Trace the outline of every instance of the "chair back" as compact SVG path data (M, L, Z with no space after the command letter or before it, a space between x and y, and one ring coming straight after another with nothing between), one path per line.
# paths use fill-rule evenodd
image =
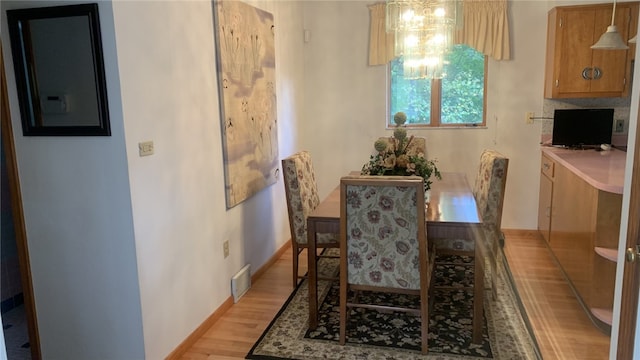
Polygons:
M475 180L473 192L476 202L484 223L489 230L496 232L496 234L500 232L505 189L509 159L494 150L484 150L481 155L479 170Z
M349 176L341 178L341 245L340 252L347 255L341 257L341 280L353 285L410 290L425 289L429 287L428 264L429 259L426 238L425 205L423 179L417 176Z
M293 240L300 244L307 244L307 217L320 203L312 160L308 151L301 151L282 160L282 164L288 211L291 234Z
M409 145L407 152L408 155L414 155L423 154L426 158L426 138L422 137L414 136L413 139ZM389 137L380 137L379 140L383 140L388 141ZM386 150L391 150L391 144L389 144Z

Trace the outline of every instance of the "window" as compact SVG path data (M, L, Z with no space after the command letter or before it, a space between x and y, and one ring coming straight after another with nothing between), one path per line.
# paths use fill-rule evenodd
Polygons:
M394 59L390 64L390 113L388 117L388 125L392 125L393 115L400 110L407 114L407 125L417 127L425 126L434 127L461 126L484 126L485 85L486 71L485 65L486 57L481 53L465 45L454 45L452 50L445 58L444 72L446 76L441 79L404 79L403 74L403 65L401 57Z

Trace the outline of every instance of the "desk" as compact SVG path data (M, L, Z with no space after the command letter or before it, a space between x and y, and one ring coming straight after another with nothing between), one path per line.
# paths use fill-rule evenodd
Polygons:
M483 236L481 231L482 221L471 189L463 173L442 173L442 180L435 180L431 186L429 205L426 212L427 238L441 238L474 239L479 236ZM340 233L340 187L338 186L319 205L307 218L308 249L309 319L309 328L314 330L317 326L318 307L317 296L317 268L315 248L316 242L316 233ZM475 250L473 321L473 343L480 343L482 339L484 260L482 252L482 247L477 244ZM477 241L484 241L479 237Z

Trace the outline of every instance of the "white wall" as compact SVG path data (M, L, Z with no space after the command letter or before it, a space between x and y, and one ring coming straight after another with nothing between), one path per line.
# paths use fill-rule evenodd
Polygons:
M211 3L206 1L163 1L159 2L114 2L115 23L129 166L144 329L146 356L153 359L163 357L168 353L229 297L229 280L245 263L251 263L255 271L289 238L283 184L279 181L231 210L225 208L224 178ZM281 157L297 149L291 144L298 135L287 130L299 117L299 95L293 90L300 84L301 66L296 60L302 40L300 27L295 20L299 18L292 3L258 3L263 9L273 13L276 26L278 113ZM155 155L147 157L138 157L138 141L154 140ZM230 258L223 259L222 244L225 239L230 241Z
M183 338L228 297L225 287L233 265L239 266L244 260L238 253L223 261L222 240L229 235L227 227L218 222L226 217L224 203L224 181L220 169L222 157L219 142L214 140L220 137L211 14L211 5L207 2L124 2L113 2L123 112L139 276L146 357L150 359L162 358L174 348L181 337ZM154 140L154 156L138 157L138 142ZM238 239L231 239L233 251Z
M212 12L212 3L208 1L113 2L124 122L138 265L146 357L154 360L166 356L230 296L230 277L249 262L255 272L289 238L283 185L280 181L228 211L225 206L224 179ZM292 140L298 138L294 124L300 116L301 95L294 90L301 86L302 70L300 57L302 42L301 22L297 3L261 2L254 4L273 14L276 27L276 45L279 140L281 157L298 149ZM138 142L154 140L155 154L147 157L138 157ZM222 252L224 240L230 240L230 256L225 260Z
M305 105L306 111L303 142L314 157L321 195L326 195L338 182L340 176L352 170L359 170L372 152L374 139L390 134L385 128L387 73L386 66L367 67L369 16L366 1L314 1L306 3L304 27L312 32L310 42L305 45ZM502 224L504 228L537 229L537 214L540 152L539 147L541 124L526 125L524 119L525 111L542 111L547 4L543 1L511 1L512 60L499 62L490 60L488 70L487 129L445 129L415 130L410 133L426 137L428 157L437 159L440 171L466 172L470 184L474 181L481 151L486 148L495 148L510 158Z
M25 221L42 355L46 359L89 359L142 358L144 354L139 290L123 123L116 66L114 35L111 2L100 2L100 12L110 106L112 137L22 137L12 60L6 23L6 9L21 7L52 5L52 2L10 2L2 1L1 5L3 49L9 90L9 97Z
M6 22L3 18L2 38L9 79L9 92L24 205L43 358L160 359L169 354L230 296L230 277L249 262L255 272L290 238L282 180L228 211L225 206L222 151L211 1L178 1L100 2L101 17L112 131L112 137L22 137ZM276 55L280 156L284 157L300 149L297 123L302 116L302 2L264 1L253 4L274 14L276 26ZM155 155L138 157L138 142L154 140ZM222 241L230 240L230 257L223 259ZM1 9L32 6L28 3L3 3Z

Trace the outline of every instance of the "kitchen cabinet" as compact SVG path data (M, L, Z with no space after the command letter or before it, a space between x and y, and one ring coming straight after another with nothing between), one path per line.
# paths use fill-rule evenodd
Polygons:
M624 97L629 95L631 76L631 67L635 52L635 44L629 44L629 50L593 50L589 47L594 44L610 25L613 8L611 3L592 5L562 6L551 9L548 14L547 45L545 65L545 75L544 98ZM615 25L625 41L635 35L637 26L639 2L616 3Z
M610 332L616 270L616 263L622 202L622 194L603 190L585 180L586 175L577 170L576 163L590 164L589 156L593 156L595 162L604 156L594 151L565 150L560 155L565 157L570 167L548 155L551 151L542 154L541 169L540 196L538 226L541 233L579 300L596 326L604 332ZM599 162L586 166L600 167ZM624 157L614 162L621 165Z

